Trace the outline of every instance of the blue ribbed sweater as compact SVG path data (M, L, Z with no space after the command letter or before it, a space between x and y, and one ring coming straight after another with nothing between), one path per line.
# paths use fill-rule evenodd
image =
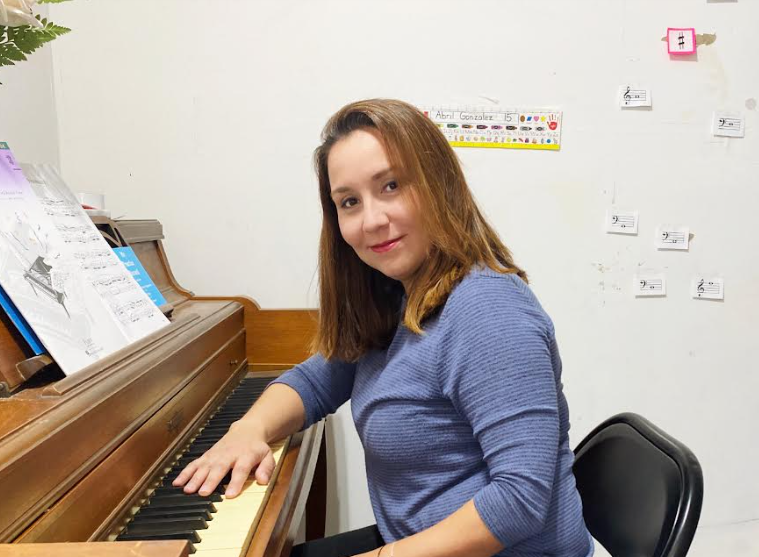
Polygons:
M581 503L572 472L573 455L568 442L569 414L560 379L561 365L552 323L527 285L518 277L477 268L454 288L441 312L424 323L425 335L416 335L400 324L388 349L369 352L355 364L328 361L317 355L282 375L276 382L287 384L298 392L306 409L306 427L328 415L350 398L353 418L364 448L370 498L379 529L386 542L403 538L436 524L472 499L483 521L505 547L500 556L538 556L585 557L593 554L592 542L583 520Z

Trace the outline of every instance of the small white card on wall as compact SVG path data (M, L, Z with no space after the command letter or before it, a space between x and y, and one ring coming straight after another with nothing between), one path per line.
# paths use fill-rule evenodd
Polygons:
M621 211L613 208L606 211L605 227L606 233L614 233L636 235L638 232L638 211Z
M700 276L692 279L691 284L691 296L694 298L699 299L724 300L724 279L720 277L706 277Z
M630 85L624 85L619 87L618 96L619 106L623 108L648 107L652 107L651 90Z
M689 228L686 226L660 225L656 231L655 244L657 249L676 250L689 250Z
M645 297L666 296L666 279L664 275L652 273L650 274L639 274L634 277L633 291L634 291L636 297Z
M712 132L715 136L738 137L744 137L745 133L745 120L743 116L738 114L722 112L715 112L713 115L712 128Z

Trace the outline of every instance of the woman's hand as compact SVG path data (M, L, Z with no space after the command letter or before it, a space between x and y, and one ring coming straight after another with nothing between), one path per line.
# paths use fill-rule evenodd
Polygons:
M228 432L212 447L200 457L188 464L172 483L177 487L184 486L184 493L198 493L203 496L207 496L214 490L230 469L232 470L231 480L224 495L231 498L238 495L251 472L255 467L255 479L260 484L267 484L275 467L273 455L260 428L250 421L240 420L231 425Z

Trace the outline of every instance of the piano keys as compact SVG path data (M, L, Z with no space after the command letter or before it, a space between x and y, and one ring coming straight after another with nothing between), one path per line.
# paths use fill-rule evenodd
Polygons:
M309 508L307 538L323 536L324 505L323 422L289 438L279 449L278 474L262 494L258 485L239 499L213 501L213 516L198 516L189 496L171 491L172 466L187 462L223 433L221 422L243 414L257 394L248 392L249 400L238 399L251 381L267 383L281 371L305 359L316 322L314 310L261 310L251 299L243 297L200 297L176 284L161 242L164 233L158 221L114 221L94 219L112 246L130 245L172 309L171 325L67 378L50 365L30 377L46 361L19 360L22 348L8 353L15 357L0 359L0 421L0 545L3 556L23 544L25 551L44 543L55 556L59 542L98 542L139 536L172 523L184 527L196 553L203 551L204 537L213 536L211 526L227 528L227 520L216 520L245 499L246 535L236 555L263 556L287 555L305 508ZM0 345L13 346L14 336L0 323Z
M248 377L242 382L203 427L187 449L181 453L171 468L133 517L115 539L122 541L184 539L190 542L191 553L199 552L214 557L238 557L255 527L256 517L264 506L269 493L269 485L258 485L253 478L249 478L242 493L237 498L227 499L223 494L230 477L225 478L211 495L204 497L197 494L186 495L181 488L172 486L172 482L187 464L199 457L224 435L232 423L242 417L270 382L268 378ZM276 465L270 485L275 482L286 443L281 442L272 447Z

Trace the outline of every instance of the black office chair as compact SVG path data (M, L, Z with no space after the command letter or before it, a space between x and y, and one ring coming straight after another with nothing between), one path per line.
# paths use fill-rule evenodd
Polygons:
M694 535L701 511L703 495L703 478L701 468L694 454L684 445L639 415L632 413L622 413L608 419L593 430L575 449L574 473L582 500L585 522L593 537L601 543L613 557L685 557Z

